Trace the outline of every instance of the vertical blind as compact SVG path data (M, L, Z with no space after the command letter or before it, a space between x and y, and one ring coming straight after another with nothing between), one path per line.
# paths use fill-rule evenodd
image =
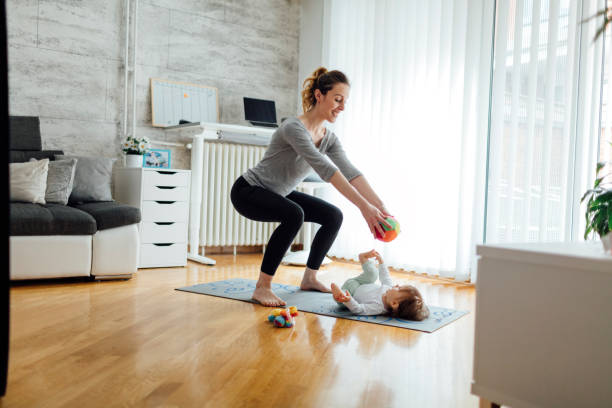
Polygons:
M612 73L612 52L610 47L612 46L612 30L607 29L605 33L605 58L602 91L602 116L601 131L599 143L599 161L612 161L612 111L610 106L612 93L612 78L610 77ZM608 5L612 5L612 1L608 0ZM612 168L609 167L611 174Z
M346 109L333 128L351 159L363 173L403 227L398 239L386 245L372 239L359 211L331 188L321 194L342 208L346 218L330 254L353 260L358 252L375 247L391 267L463 280L474 280L475 244L484 242L564 240L579 236L580 212L578 204L581 193L592 179L597 141L602 45L591 43L598 21L580 26L580 21L602 7L600 0L507 0L494 2L485 0L425 1L409 0L326 0L324 61L327 67L344 71L351 82L351 92Z
M603 8L603 2L596 1L552 0L515 0L511 1L498 1L495 37L495 51L492 87L486 222L486 243L517 242L564 241L581 238L578 230L583 229L579 198L592 178L596 160L601 76L601 44L592 43L597 23L580 26L580 22Z
M395 241L386 245L373 240L358 210L330 188L323 194L343 209L345 216L343 226L331 250L332 255L352 259L361 251L374 247L379 250L388 264L394 267L464 280L469 279L475 243L482 240L484 198L485 159L493 19L493 2L482 0L433 1L403 0L388 1L352 0L329 1L328 47L324 52L327 66L345 71L351 82L351 92L346 109L334 127L352 161L364 174L391 212L400 222L402 231Z

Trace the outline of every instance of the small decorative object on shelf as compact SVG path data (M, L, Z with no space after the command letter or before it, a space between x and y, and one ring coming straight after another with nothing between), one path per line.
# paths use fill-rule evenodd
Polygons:
M170 168L171 162L171 154L170 150L160 149L151 149L145 153L144 158L144 167L149 168Z
M147 153L150 145L148 140L145 137L139 138L128 136L124 142L122 146L123 151L126 155L126 167L142 167L143 163L143 155Z
M599 236L604 247L604 251L609 254L612 254L612 234L611 230L612 224L612 173L600 174L608 163L604 162L597 163L596 177L593 188L586 191L581 200L581 203L588 199L585 212L586 224L584 239L588 239L589 234L596 232Z

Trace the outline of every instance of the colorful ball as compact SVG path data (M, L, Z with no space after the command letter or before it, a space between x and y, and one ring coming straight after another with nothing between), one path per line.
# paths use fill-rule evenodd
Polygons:
M277 327L284 327L286 322L284 318L281 316L276 316L276 318L274 320L274 325Z
M268 321L271 322L273 322L275 320L276 316L272 315L269 315L268 317Z
M383 229L383 235L379 234L378 230L375 231L377 239L384 242L390 242L394 240L398 236L400 232L400 224L395 218L391 217L387 217L386 220L391 226L391 228L382 223L379 223Z
M298 310L296 306L290 306L289 309L291 316L295 317L296 316L298 315Z

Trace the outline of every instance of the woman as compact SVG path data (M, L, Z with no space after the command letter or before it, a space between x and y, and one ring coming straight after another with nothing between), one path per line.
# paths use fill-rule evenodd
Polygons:
M373 235L376 230L383 233L379 222L389 225L385 220L388 213L382 202L359 171L349 162L336 135L324 127L324 120L333 123L343 110L349 95L350 85L345 75L339 71L328 71L321 66L305 81L302 96L304 114L295 118L287 118L274 133L267 151L260 162L237 179L232 187L231 200L236 210L245 217L257 221L281 223L271 235L265 251L258 280L252 298L264 306L282 306L286 303L274 294L271 288L272 279L283 257L304 222L314 222L321 225L312 243L306 269L300 286L301 290L331 291L317 279L316 274L324 258L335 239L342 223L343 215L337 207L325 201L293 190L313 169L324 181L329 182L352 203L359 208Z

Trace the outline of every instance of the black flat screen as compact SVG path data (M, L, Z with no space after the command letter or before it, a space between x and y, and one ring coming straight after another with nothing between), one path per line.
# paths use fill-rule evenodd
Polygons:
M244 97L244 102L245 120L252 122L250 123L271 124L276 124L277 122L275 106L275 101L257 99Z

